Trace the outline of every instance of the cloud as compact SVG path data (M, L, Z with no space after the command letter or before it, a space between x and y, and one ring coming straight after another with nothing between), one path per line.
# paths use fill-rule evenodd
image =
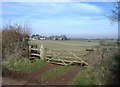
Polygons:
M64 7L67 8L67 10L72 12L82 13L83 15L85 12L86 14L99 14L99 13L102 13L102 9L95 5L89 4L88 3L71 3L71 4L68 4L68 6L66 5L67 7ZM68 7L69 6L69 7Z
M120 0L2 0L2 2L115 2Z
M23 15L36 16L46 17L51 16L63 16L76 15L74 16L80 15L95 14L99 14L103 12L101 8L100 8L95 5L90 4L86 3L3 3L2 7L3 11L3 15L18 15L19 17L19 15L23 16L21 15L25 16Z
M76 8L79 8L86 11L96 13L101 13L102 11L103 10L95 5L93 5L85 3L83 3L75 5Z

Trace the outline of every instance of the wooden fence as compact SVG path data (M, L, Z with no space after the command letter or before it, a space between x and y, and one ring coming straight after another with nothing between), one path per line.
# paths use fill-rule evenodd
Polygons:
M38 50L37 46L35 46L31 45L30 47L29 45L30 56L36 58L34 57L38 57L48 62L56 64L65 65L79 65L86 66L90 65L86 62L85 61L83 57L83 59L78 56L74 53L68 50L63 50L59 52L54 51L52 50L51 52L51 50L44 47L44 45L41 45L39 49Z
M45 49L43 45L41 45L41 46L38 50L37 45L31 45L29 46L30 58L32 57L33 58L38 57L42 59L46 58L45 57Z

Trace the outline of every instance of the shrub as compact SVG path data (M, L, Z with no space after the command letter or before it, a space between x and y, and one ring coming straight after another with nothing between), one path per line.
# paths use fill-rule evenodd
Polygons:
M48 64L43 60L39 59L35 61L32 63L31 63L29 59L22 58L20 59L15 60L12 56L8 58L7 59L7 63L4 64L5 67L9 70L18 71L24 73L28 73L32 72L45 65L46 64Z
M13 58L19 58L28 56L28 45L29 33L23 30L25 30L25 27L23 27L20 25L8 25L10 26L5 26L2 30L2 51L3 59L9 57L10 55L14 55L15 57Z
M103 40L100 40L99 43L101 46L115 46L117 44L113 41Z

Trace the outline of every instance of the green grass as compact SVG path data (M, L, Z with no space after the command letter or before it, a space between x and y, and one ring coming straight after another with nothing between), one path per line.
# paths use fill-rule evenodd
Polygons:
M73 66L62 66L55 68L48 71L42 75L40 79L46 79L61 73L69 71L72 67Z
M72 40L68 41L59 41L45 40L37 40L33 41L29 41L30 44L37 44L39 48L41 44L43 44L47 46L47 48L52 49L50 50L55 49L68 50L84 50L89 47L93 46L98 45L98 41L97 40L95 41L88 42L87 40L83 40L71 41Z
M6 66L9 70L13 70L18 71L25 73L29 73L34 71L46 64L47 64L47 63L40 59L39 59L32 63L27 59L20 59L16 60L16 61L11 58L10 60L10 58L7 60L8 62Z
M74 77L71 81L70 84L73 85L94 85L94 81L95 82L93 77L90 76L89 72L90 71L86 69L84 70L79 72L79 74Z

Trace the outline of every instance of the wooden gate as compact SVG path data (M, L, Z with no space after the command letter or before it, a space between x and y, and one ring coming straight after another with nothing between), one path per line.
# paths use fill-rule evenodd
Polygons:
M48 62L56 64L65 65L79 65L86 66L90 65L86 62L85 61L83 58L81 58L74 53L69 50L63 50L59 52L57 52L54 50L55 51L51 50L50 50L46 48L45 48L42 44L40 48L36 48L38 47L34 45L34 47L33 45L29 46L30 56L30 57L35 56L33 58L37 57L42 59Z
M46 61L51 63L63 65L77 65L88 66L89 64L75 54L68 50L64 50L61 52L60 53L51 51L49 51L51 50L47 51L46 56ZM66 54L67 54L67 55L66 56Z

